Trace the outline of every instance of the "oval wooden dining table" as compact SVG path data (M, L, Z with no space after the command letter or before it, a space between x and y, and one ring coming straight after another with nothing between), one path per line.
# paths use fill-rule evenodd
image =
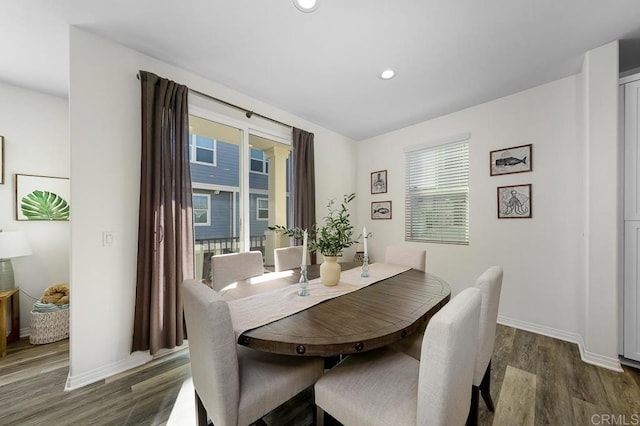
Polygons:
M288 355L328 357L362 352L385 346L403 339L424 327L431 317L450 300L450 287L444 280L430 273L411 269L407 271L347 294L323 302L300 312L243 333L238 338L239 344L261 351ZM220 291L224 298L230 300L255 294L288 285L297 285L301 272L297 269L288 277L262 281L259 285L243 286L241 281L228 291ZM319 277L319 265L308 265L308 280ZM355 264L342 264L342 271L361 265Z

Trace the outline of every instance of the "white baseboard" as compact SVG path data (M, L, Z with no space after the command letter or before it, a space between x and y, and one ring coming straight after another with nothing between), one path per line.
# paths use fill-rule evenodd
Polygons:
M25 327L20 329L20 338L22 338L30 336L30 327Z
M131 354L130 358L97 368L79 375L73 376L69 373L65 387L65 391L70 391L84 386L136 367L151 361L152 359L148 352L136 352Z
M578 345L579 350L582 361L594 365L618 372L623 372L619 359L605 356L596 353L590 352L585 349L585 345L582 335L553 328L502 316L499 315L497 321L500 324L531 332L543 335L576 344Z

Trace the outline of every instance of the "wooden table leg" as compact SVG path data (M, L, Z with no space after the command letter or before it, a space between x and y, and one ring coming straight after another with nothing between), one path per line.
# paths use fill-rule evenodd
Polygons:
M12 289L0 292L0 358L6 356L7 350L7 343L18 340L20 335L19 288ZM8 305L11 307L11 327L12 325L11 333L7 337L7 323L6 318Z
M19 294L19 290L11 296L12 300L12 306L11 310L12 316L12 328L11 332L7 338L7 343L19 340L20 336L20 313Z

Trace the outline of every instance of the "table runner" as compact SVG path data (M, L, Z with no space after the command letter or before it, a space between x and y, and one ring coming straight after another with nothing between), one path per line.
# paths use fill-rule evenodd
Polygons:
M335 286L330 287L324 286L318 278L309 281L308 290L311 295L303 297L296 294L301 287L296 284L263 293L256 294L245 298L228 301L235 335L237 339L244 332L270 323L302 311L327 300L358 290L374 283L397 275L410 269L409 267L393 264L375 263L370 265L368 278L361 277L361 267L342 271L339 283Z

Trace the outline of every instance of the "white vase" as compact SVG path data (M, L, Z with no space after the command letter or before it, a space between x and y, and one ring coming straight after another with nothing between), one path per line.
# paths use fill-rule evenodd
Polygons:
M341 268L337 261L337 257L333 256L323 256L324 259L322 264L320 266L320 274L321 282L326 286L334 286L338 284L340 277L341 272Z

